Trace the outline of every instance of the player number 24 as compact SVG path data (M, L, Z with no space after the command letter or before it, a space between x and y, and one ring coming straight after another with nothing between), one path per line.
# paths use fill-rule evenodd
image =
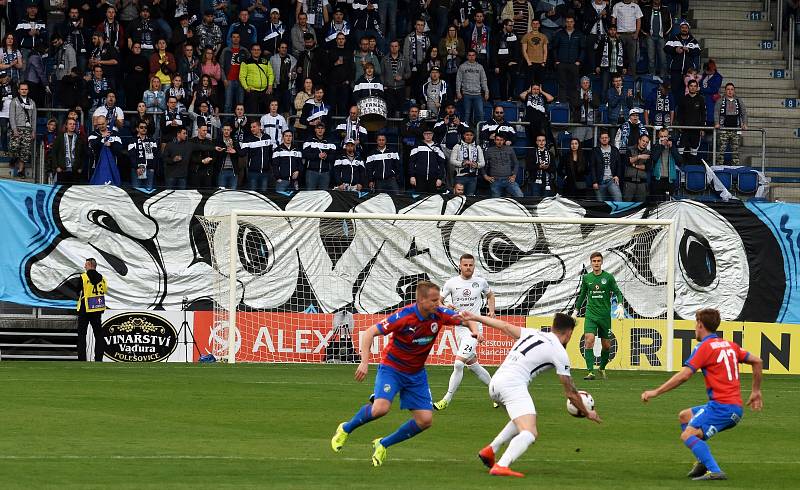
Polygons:
M729 381L739 378L737 357L735 351L732 349L728 349L726 350L721 350L719 355L717 359L717 363L724 363Z

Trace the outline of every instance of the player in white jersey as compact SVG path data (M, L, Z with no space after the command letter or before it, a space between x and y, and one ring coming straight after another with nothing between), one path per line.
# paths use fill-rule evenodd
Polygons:
M555 314L550 332L516 326L500 320L476 315L470 311L459 312L463 320L480 322L487 326L500 330L517 340L505 359L494 375L489 386L489 392L492 399L504 405L511 419L491 443L480 451L478 456L490 470L490 475L523 477L524 475L509 468L510 464L522 455L537 437L536 410L527 386L536 376L549 369L555 369L567 397L588 419L600 423L600 419L595 411L587 409L573 382L570 373L569 358L565 348L571 338L575 325L574 318L560 313ZM495 463L495 455L506 442L508 447L499 460Z
M460 274L446 281L442 290L442 303L451 305L450 307L458 311L469 311L476 314L480 314L484 298L487 302L488 316L495 317L495 296L485 279L474 275L475 263L474 257L469 254L465 254L460 257L459 264ZM454 369L449 381L448 390L442 399L434 404L435 410L444 410L449 405L463 378L464 366L468 367L485 384L489 384L491 377L487 370L478 363L477 350L478 341L467 326L455 326L454 331L458 349L454 363ZM482 333L482 326L478 324L478 331ZM449 296L450 302L446 301Z

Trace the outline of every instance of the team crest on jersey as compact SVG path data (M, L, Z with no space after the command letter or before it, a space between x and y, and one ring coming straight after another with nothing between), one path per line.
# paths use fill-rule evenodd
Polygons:
M431 329L433 333L436 333L438 330L438 324L435 322L431 324Z
M391 385L389 384L385 384L383 388L383 390L385 393L389 393L391 390Z
M473 282L472 285L473 288L478 288L479 286L480 285L476 282Z
M606 278L602 278L601 281L601 282L603 285L607 284L607 280Z

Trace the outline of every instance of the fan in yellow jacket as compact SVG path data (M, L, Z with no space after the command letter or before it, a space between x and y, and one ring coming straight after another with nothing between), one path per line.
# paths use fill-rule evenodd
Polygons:
M271 95L275 78L274 73L268 59L261 58L261 45L255 44L250 47L250 58L245 62L241 64L239 74L239 80L245 93L245 108L248 113L264 113L266 108L267 98L265 95Z

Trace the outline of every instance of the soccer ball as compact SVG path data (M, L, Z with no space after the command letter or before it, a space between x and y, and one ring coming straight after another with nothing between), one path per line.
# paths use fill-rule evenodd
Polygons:
M586 391L580 390L582 391L578 391L579 395L580 395L585 406L589 410L593 410L595 405L594 399L591 394ZM567 403L567 409L568 413L574 417L581 418L586 416L583 413L579 411L577 407L576 408L568 398Z

